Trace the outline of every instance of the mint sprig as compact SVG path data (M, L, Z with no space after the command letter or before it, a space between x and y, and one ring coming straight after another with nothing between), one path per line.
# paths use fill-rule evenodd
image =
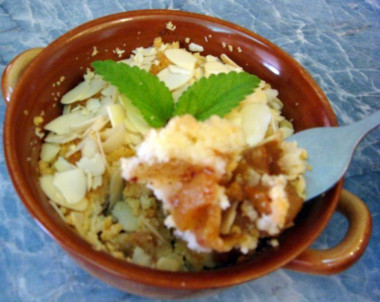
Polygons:
M202 78L191 86L182 94L177 103L175 108L174 115L178 115L191 114L197 119L202 121L207 119L213 115L218 115L222 117L226 115L244 99L246 95L252 93L254 88L258 87L260 80L258 77L244 72L231 72L227 73L221 73L217 75L212 75L207 78Z
M207 78L203 78L188 88L180 97L175 106L171 92L159 78L142 69L110 60L98 61L92 63L96 74L102 76L104 80L117 87L119 91L131 100L133 105L138 108L149 125L156 128L164 126L171 117L189 114L193 115L197 119L203 121L214 115L218 115L222 117L231 111L234 107L238 106L240 102L258 86L260 82L259 78L245 72L232 72L213 75Z
M168 88L154 75L146 71L135 66L132 67L128 65L110 60L104 61L96 61L91 64L95 71L95 73L101 75L105 81L110 83L118 88L119 92L123 94L131 100L132 104L138 108L149 125L156 128L164 126L169 118L172 116L174 109L174 104L172 96Z

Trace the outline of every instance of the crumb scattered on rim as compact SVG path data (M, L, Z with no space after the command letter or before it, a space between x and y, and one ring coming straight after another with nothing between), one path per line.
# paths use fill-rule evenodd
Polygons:
M33 121L34 125L39 126L43 121L44 120L42 116L37 116L33 118Z
M170 21L166 23L166 28L171 31L175 31L176 27L171 21Z
M100 51L98 51L96 46L94 46L93 49L91 56L93 57L97 55L99 52Z
M44 137L44 133L43 133L41 128L40 127L36 127L35 131L35 135L40 138L43 138Z
M117 54L119 58L122 57L122 56L125 52L125 50L123 50L117 47L117 48L113 50L113 53Z

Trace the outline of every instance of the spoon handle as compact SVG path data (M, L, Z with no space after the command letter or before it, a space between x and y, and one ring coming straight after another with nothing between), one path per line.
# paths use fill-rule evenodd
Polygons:
M352 132L352 135L356 136L356 137L359 141L372 130L380 125L380 110L374 113L366 118L362 120L352 124L353 125L348 126Z

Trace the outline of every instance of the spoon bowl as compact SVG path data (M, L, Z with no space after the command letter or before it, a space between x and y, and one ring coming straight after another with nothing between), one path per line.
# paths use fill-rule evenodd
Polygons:
M305 130L297 133L286 140L289 141L296 141L299 147L306 149L308 156L308 162L311 169L305 173L305 179L307 184L306 193L306 200L309 200L323 193L337 183L344 174L348 168L355 150L362 139L372 130L380 125L380 111L377 111L368 117L351 125L339 127L321 127Z

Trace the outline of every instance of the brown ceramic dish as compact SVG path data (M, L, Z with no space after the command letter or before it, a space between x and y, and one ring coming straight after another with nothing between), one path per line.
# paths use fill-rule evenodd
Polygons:
M156 36L162 36L165 42L184 41L187 36L195 43L203 45L207 54L219 55L225 52L248 72L256 74L276 88L285 104L285 115L293 120L296 130L319 126L338 125L335 116L324 94L307 72L284 51L258 35L236 25L210 17L177 11L153 10L121 13L94 20L70 31L45 48L29 50L15 58L4 72L2 80L2 90L4 99L9 102L4 125L4 146L8 168L15 187L22 201L41 227L81 266L95 276L110 284L128 292L147 296L175 298L208 292L258 278L281 267L312 273L323 274L336 273L348 267L360 257L368 243L371 227L371 219L367 208L360 200L345 191L340 200L342 189L342 180L324 196L307 203L298 216L294 226L281 235L279 248L265 251L243 265L236 265L218 270L193 273L174 273L154 270L138 266L116 259L105 253L96 251L68 227L51 207L38 184L37 162L40 150L40 142L36 136L32 118L44 112L45 123L60 114L60 107L55 105L53 98L63 94L79 82L84 72L93 60L109 58L119 59L113 51L117 47L126 50L123 57L129 56L131 50L139 46L148 47ZM307 249L323 230L339 203L338 209L349 219L350 225L344 241L334 248L324 251ZM170 21L177 27L174 31L168 30L165 24ZM91 56L94 45L100 53L95 58ZM233 51L223 48L222 43L233 46ZM63 75L66 79L59 85L54 85Z

